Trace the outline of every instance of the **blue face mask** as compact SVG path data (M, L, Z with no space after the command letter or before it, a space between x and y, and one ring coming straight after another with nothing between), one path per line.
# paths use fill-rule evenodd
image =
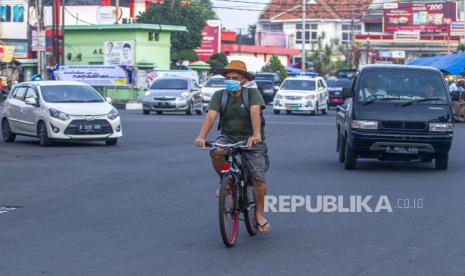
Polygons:
M236 92L240 90L240 83L239 81L231 80L225 80L226 90L226 91L231 92Z

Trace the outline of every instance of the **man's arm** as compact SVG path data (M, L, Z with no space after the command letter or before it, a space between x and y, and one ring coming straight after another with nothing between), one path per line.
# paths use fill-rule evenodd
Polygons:
M214 110L210 109L207 114L201 127L200 131L196 140L195 141L195 145L199 147L205 148L205 140L215 121L218 115L218 112Z
M250 109L253 132L253 136L248 139L247 147L251 148L253 144L261 142L261 106L259 105L252 105Z

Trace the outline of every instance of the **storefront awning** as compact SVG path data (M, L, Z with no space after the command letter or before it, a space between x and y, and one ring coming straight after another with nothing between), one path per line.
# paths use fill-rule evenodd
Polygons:
M445 73L453 75L460 75L465 73L465 54L451 54L449 55L437 56L417 59L410 62L409 65L426 66L434 67L440 70Z

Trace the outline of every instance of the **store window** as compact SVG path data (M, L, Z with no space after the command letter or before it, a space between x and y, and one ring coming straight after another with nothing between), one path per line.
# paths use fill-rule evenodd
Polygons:
M342 44L350 44L353 39L352 34L352 24L345 24L343 25L342 26L342 35L341 40ZM355 24L354 27L354 34L356 35L361 33L361 25L359 24Z

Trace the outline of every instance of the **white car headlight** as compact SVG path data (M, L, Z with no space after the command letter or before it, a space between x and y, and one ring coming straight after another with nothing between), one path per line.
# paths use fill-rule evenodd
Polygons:
M69 115L65 113L55 109L51 108L49 110L50 115L54 118L59 119L63 121L67 121L69 119Z
M108 119L113 120L115 120L119 115L119 113L117 109L116 108L112 108L112 109L108 115L107 114Z
M185 91L186 92L182 92L180 95L180 97L184 98L189 96L189 92Z
M451 123L430 123L429 126L429 131L434 132L452 132L453 130L453 124Z
M144 93L144 96L148 96L147 97L151 96L151 92L147 91Z
M355 120L354 120L353 119L351 125L353 129L359 129L374 130L378 129L378 122L376 121Z
M277 93L275 96L275 99L283 99L283 96L281 94Z
M305 99L309 100L308 99L312 100L315 99L315 95L313 94L311 94L304 97L304 99Z

